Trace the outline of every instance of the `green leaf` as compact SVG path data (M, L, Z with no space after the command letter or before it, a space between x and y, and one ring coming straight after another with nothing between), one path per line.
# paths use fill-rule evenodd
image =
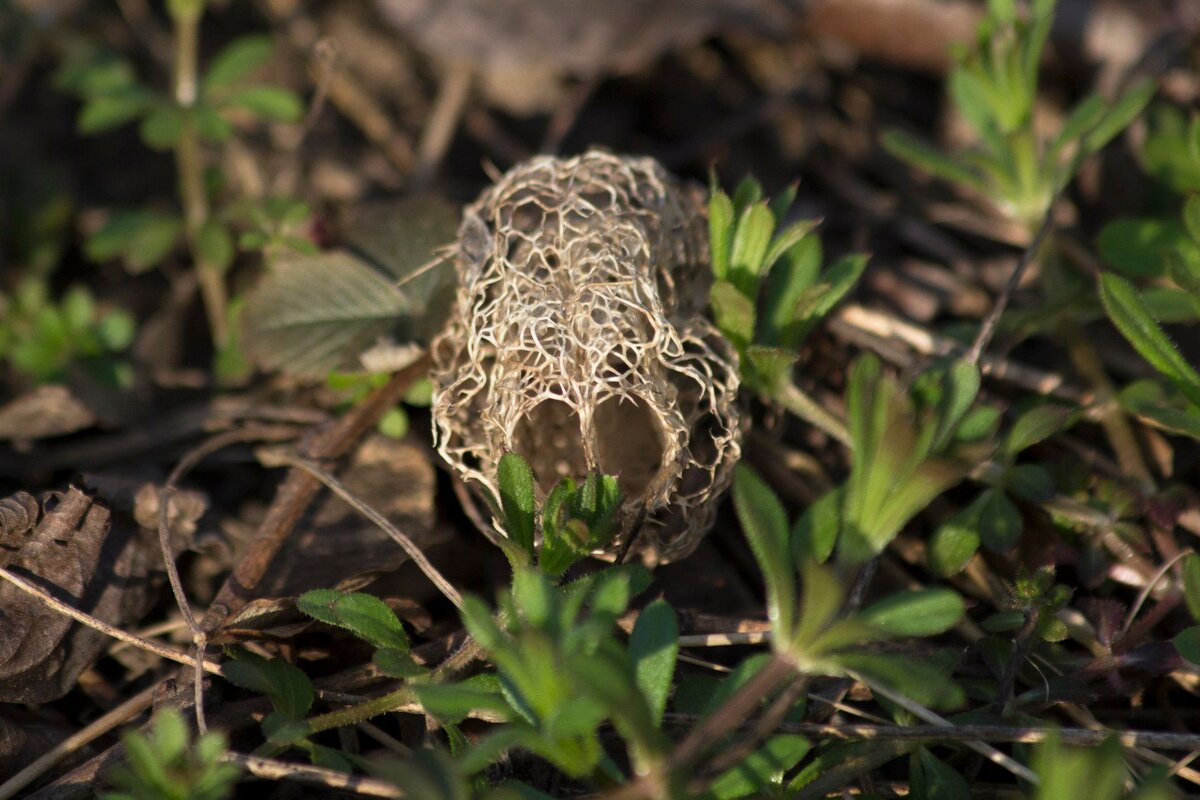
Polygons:
M409 648L408 638L398 618L387 604L375 596L363 593L343 593L332 590L317 589L307 592L298 599L297 606L302 612L326 623L347 629L360 638L378 648L389 648L407 653Z
M1186 628L1171 640L1180 655L1193 664L1200 665L1200 625Z
M209 219L203 224L198 232L196 242L197 253L201 262L201 268L213 270L220 273L225 273L232 263L235 254L235 250L232 236L228 228L223 224L215 219Z
M758 796L774 796L774 792L782 783L785 774L798 764L811 748L808 741L800 736L792 734L779 734L768 739L761 748L750 755L740 763L717 777L709 787L710 795L717 800L734 800L754 794Z
M942 453L952 440L959 424L970 408L978 393L980 386L980 374L978 368L974 363L964 360L960 360L953 363L945 373L942 385L941 397L938 405L937 422L930 450L934 453Z
M304 104L296 93L284 87L269 85L258 85L237 89L226 96L221 103L222 108L241 108L267 120L286 122L297 122L302 118L304 111Z
M1023 521L1019 510L1003 491L997 488L991 488L982 492L977 501L979 508L979 534L984 545L993 552L1001 554L1011 551L1018 543L1023 529ZM1043 489L1037 488L1038 496L1042 496Z
M191 117L201 138L207 141L218 144L226 142L232 135L234 131L232 123L219 113L217 109L212 106L205 104L196 106L191 109Z
M762 261L765 270L770 270L779 260L796 247L816 229L821 221L813 219L795 222L778 233L772 240Z
M1200 406L1200 374L1186 361L1146 309L1133 286L1115 274L1107 273L1101 276L1101 298L1107 313L1124 337L1131 343L1141 356L1166 377L1195 405Z
M768 397L778 397L780 393L787 389L794 366L798 356L792 351L761 345L751 344L745 351L743 366L743 380L745 386Z
M1032 446L1070 427L1078 417L1077 412L1068 407L1051 404L1041 404L1025 412L1016 420L1004 439L1001 449L1004 454L1011 457Z
M536 504L533 473L527 461L516 453L507 453L502 456L498 468L498 482L506 532L510 538L532 557L534 550Z
M1188 240L1181 224L1173 220L1152 217L1118 219L1105 225L1097 236L1096 245L1098 252L1107 264L1127 277L1141 279L1163 276L1166 266L1163 255L1167 252L1176 249Z
M152 149L160 151L170 150L178 144L184 129L184 113L177 105L163 103L156 106L142 118L139 128L139 134L143 142Z
M853 287L861 276L868 262L868 257L863 254L851 254L838 260L823 273L820 284L801 294L793 310L793 322L788 328L781 343L789 347L796 347Z
M679 645L679 633L675 612L665 600L657 599L646 606L640 613L630 636L629 649L638 686L644 695L656 725L660 725L670 691Z
M1200 245L1200 195L1194 194L1187 198L1183 206L1182 216L1184 227L1190 237L1195 244Z
M555 608L554 590L546 576L537 571L527 569L517 570L513 577L512 596L520 620L526 625L533 628L545 628L551 621Z
M251 35L238 38L224 48L214 57L203 77L202 86L206 93L231 86L254 70L266 63L273 51L273 43L268 35Z
M77 129L81 134L92 135L109 131L126 124L142 116L156 100L153 94L140 88L132 88L123 91L95 96L85 102L77 121Z
M733 206L729 197L723 192L715 192L710 199L708 207L708 220L712 270L715 278L719 281L727 280L729 276L730 253L733 233Z
M1200 555L1190 554L1184 558L1181 567L1185 599L1188 609L1194 620L1200 621Z
M357 258L343 252L329 252L313 256L293 255L280 258L265 278L250 291L244 315L246 351L249 357L265 368L279 370L302 377L324 377L329 371L356 366L357 356L391 328L395 321L410 308L405 299L391 283Z
M296 666L278 658L269 660L245 651L238 651L232 660L223 664L225 677L237 686L264 694L269 698L276 711L292 719L302 719L311 706L314 696L312 684L306 674Z
M1121 398L1121 406L1150 425L1174 434L1187 436L1200 441L1200 407L1193 406L1185 410L1152 403L1135 398Z
M957 573L962 570L978 550L980 543L979 527L980 521L978 500L959 511L943 523L934 533L930 540L927 554L931 570L939 576L946 577Z
M1055 491L1053 477L1044 465L1038 464L1018 464L1005 472L1003 485L1017 497L1032 503L1038 503L1045 502L1053 498Z
M444 724L456 724L476 712L489 712L504 719L512 719L514 714L504 697L494 691L457 684L414 684L411 688L423 708Z
M799 612L799 622L791 643L802 653L814 648L818 638L837 614L842 604L843 590L841 585L830 568L807 561L802 567L802 597ZM774 642L777 647L787 643L779 641L778 634Z
M401 406L394 406L386 411L380 419L377 428L380 434L389 438L397 440L403 439L409 431L409 418L405 409Z
M409 679L428 675L428 670L415 662L410 653L405 650L385 647L376 650L372 659L373 664L384 674L390 677L401 679Z
M893 636L931 636L944 632L954 626L961 619L965 609L962 599L957 593L949 589L933 589L905 592L890 596L867 607L857 617Z
M1188 258L1182 250L1168 250L1165 254L1168 273L1174 283L1194 298L1200 298L1200 259ZM1200 210L1200 204L1196 207ZM1199 219L1196 224L1200 224Z
M132 314L121 309L117 309L108 312L100 319L95 329L96 333L104 347L109 350L115 352L123 350L132 343L136 330L136 323Z
M735 469L733 488L734 506L743 530L766 583L768 616L777 635L777 641L790 639L793 628L795 593L795 578L791 565L786 514L779 499L766 483L744 464L739 464Z
M719 329L734 345L740 352L745 350L753 339L755 326L755 310L753 302L730 282L719 280L712 285L710 296L714 321Z
M892 654L856 653L845 653L838 656L839 663L846 669L863 674L869 681L878 683L925 706L946 709L960 707L965 701L965 695L961 687L951 681L945 671L927 660L923 660Z
M1083 151L1090 153L1098 151L1140 115L1156 92L1156 81L1145 79L1128 90L1109 108L1101 121L1087 132L1083 138Z
M827 561L835 547L840 527L841 509L843 498L841 489L833 489L823 495L811 504L797 520L791 532L791 550L794 562L798 565L810 560L819 563Z
M768 277L768 288L762 300L762 339L766 344L779 345L788 344L784 338L787 331L797 322L795 310L804 292L816 282L822 257L822 246L819 236L807 236L794 245L771 270Z
M741 293L752 300L756 299L758 286L764 271L764 260L775 226L775 220L768 206L761 203L754 203L743 211L734 232L730 259L729 278Z
M915 800L964 800L972 795L971 789L965 778L957 771L936 757L926 747L920 747L917 753L915 768L912 772L912 794Z
M882 139L883 148L896 157L943 180L980 191L985 189L982 181L977 174L961 165L957 160L945 155L939 150L914 137L896 130L886 131Z

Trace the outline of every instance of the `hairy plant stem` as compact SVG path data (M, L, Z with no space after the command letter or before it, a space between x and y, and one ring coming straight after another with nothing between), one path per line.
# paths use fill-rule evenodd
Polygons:
M411 689L406 686L373 699L310 718L306 722L310 735L335 728L354 725L385 713L395 711L413 703L415 699Z
M203 3L178 2L169 4L175 34L174 99L183 114L182 130L174 151L188 247L194 264L215 349L221 351L229 341L227 310L228 298L222 267L206 261L199 245L200 235L210 213L204 181L204 164L200 138L192 111L198 96L198 42Z
M825 409L791 381L785 381L774 394L773 399L790 412L813 425L841 443L849 445L851 442L848 430L844 422L833 414Z

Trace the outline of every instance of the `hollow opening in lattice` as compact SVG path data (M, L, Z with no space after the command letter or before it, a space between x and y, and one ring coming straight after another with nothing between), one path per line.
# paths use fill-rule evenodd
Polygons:
M519 419L513 437L513 449L530 463L537 484L543 493L548 493L561 478L582 476L587 473L586 457L581 442L580 418L569 404L557 400L547 400L540 403Z
M602 473L617 476L620 488L625 497L637 501L642 501L648 487L662 469L664 446L661 426L650 407L639 399L614 397L601 403L594 412L599 468Z

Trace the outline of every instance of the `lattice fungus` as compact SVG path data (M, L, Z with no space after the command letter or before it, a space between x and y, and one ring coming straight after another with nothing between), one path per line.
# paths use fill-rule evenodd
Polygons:
M713 523L716 499L728 485L740 451L737 354L705 317L710 281L706 228L699 197L652 160L593 152L567 160L541 156L515 167L465 209L458 242L456 306L446 327L433 344L434 424L438 451L467 482L497 493L495 478L499 458L512 450L529 460L542 497L562 476L582 477L592 470L617 475L624 497L621 532L607 552L616 552L644 520L634 545L649 558L664 561L689 555Z

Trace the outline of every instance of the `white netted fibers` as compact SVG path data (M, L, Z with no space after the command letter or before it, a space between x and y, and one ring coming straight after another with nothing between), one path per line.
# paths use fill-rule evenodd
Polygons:
M740 453L737 354L704 316L711 280L700 194L668 175L654 159L617 156L595 151L570 159L538 157L513 168L464 211L457 256L458 295L450 321L433 345L434 421L437 450L469 484L482 484L496 497L495 473L500 456L511 449L529 460L542 496L563 476L581 477L594 470L617 475L626 500L622 513L622 531L608 552L620 548L637 520L645 520L635 546L660 562L688 555L712 525L716 499L727 486Z

